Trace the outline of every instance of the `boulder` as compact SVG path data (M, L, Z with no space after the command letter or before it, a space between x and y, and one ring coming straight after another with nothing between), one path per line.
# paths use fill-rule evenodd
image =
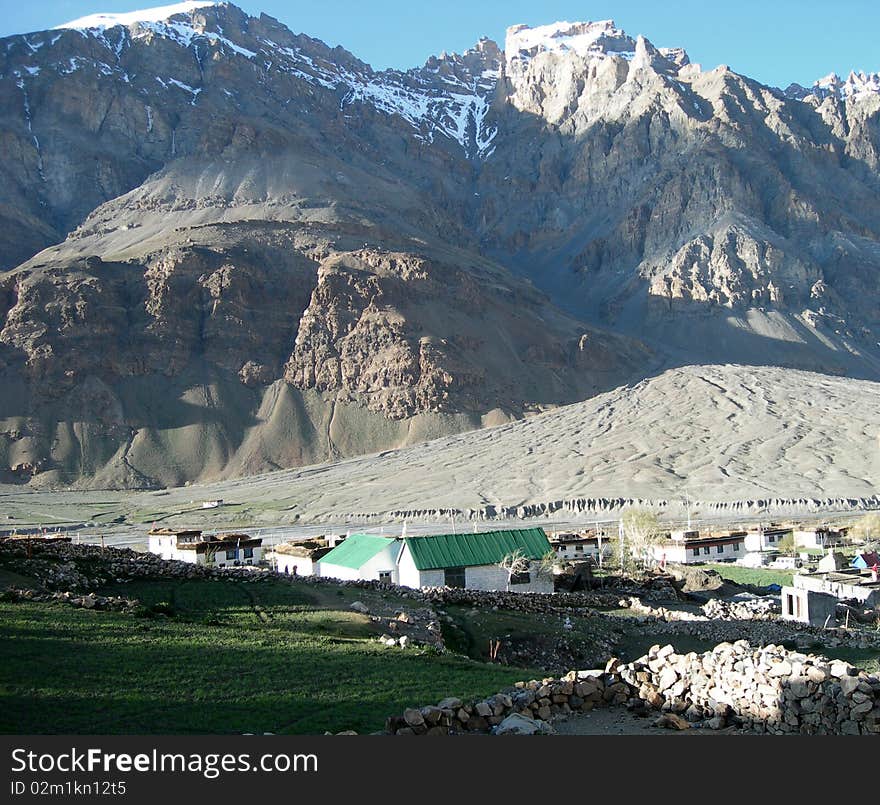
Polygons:
M524 735L551 734L556 731L545 721L528 717L518 714L511 714L493 729L492 733L496 735Z

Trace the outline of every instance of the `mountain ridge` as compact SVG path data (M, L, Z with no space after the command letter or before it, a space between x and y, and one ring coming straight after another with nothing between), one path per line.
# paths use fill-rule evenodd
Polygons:
M511 28L506 51L485 38L468 52L430 58L421 69L375 71L346 51L292 32L269 16L251 17L231 4L186 4L187 12L172 19L9 37L0 51L0 136L9 157L0 167L0 468L10 480L38 484L165 486L339 458L505 421L578 400L669 368L702 363L768 364L880 380L878 277L880 273L880 94L808 94L799 100L721 67L705 72L680 48L661 49L616 29L611 21Z

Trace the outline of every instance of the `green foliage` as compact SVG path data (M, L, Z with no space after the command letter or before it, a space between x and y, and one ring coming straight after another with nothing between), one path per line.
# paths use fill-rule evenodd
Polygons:
M136 597L157 614L147 618L40 603L0 603L0 732L8 734L63 733L77 734L286 733L312 734L349 729L365 732L381 730L386 717L408 706L435 702L448 694L468 698L488 695L532 674L521 669L485 664L425 649L387 649L373 639L376 633L369 619L347 608L354 596L374 606L382 595L368 591L320 586L193 581L187 582L139 582L115 586L105 592ZM163 603L173 605L172 616L158 615Z
M793 556L797 554L798 550L795 542L793 533L789 533L777 543L777 549L781 555Z
M782 586L790 586L794 575L793 571L759 568L751 568L725 563L707 565L718 572L723 578L735 583L747 585L752 585L764 587L773 584L778 584Z

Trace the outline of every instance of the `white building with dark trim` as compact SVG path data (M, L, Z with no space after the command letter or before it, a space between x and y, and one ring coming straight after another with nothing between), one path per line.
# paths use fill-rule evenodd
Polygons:
M196 530L187 530L175 531L167 529L153 529L148 536L148 550L167 560L183 561L188 563L220 568L257 565L263 560L262 538L233 533L213 535L206 535Z
M398 561L399 584L415 588L444 586L489 591L503 591L552 593L554 589L552 573L542 566L542 560L553 552L543 528L405 537ZM507 557L516 552L526 560L526 570L512 575L498 565Z

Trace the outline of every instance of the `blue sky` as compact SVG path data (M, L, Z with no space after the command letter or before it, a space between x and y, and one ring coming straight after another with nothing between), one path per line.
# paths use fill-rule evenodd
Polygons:
M506 26L518 23L537 25L558 20L596 20L612 18L631 35L642 33L658 46L684 46L694 61L709 69L723 63L763 82L784 87L794 81L806 84L833 71L846 75L850 69L880 71L880 2L876 0L750 0L659 2L655 0L486 0L424 2L397 0L308 0L241 0L235 4L256 16L261 10L279 19L294 31L321 39L331 45L341 45L376 68L417 66L433 53L466 50L483 34L502 43ZM39 0L31 2L0 0L0 36L49 28L85 14L107 11L128 11L167 4L176 0Z

